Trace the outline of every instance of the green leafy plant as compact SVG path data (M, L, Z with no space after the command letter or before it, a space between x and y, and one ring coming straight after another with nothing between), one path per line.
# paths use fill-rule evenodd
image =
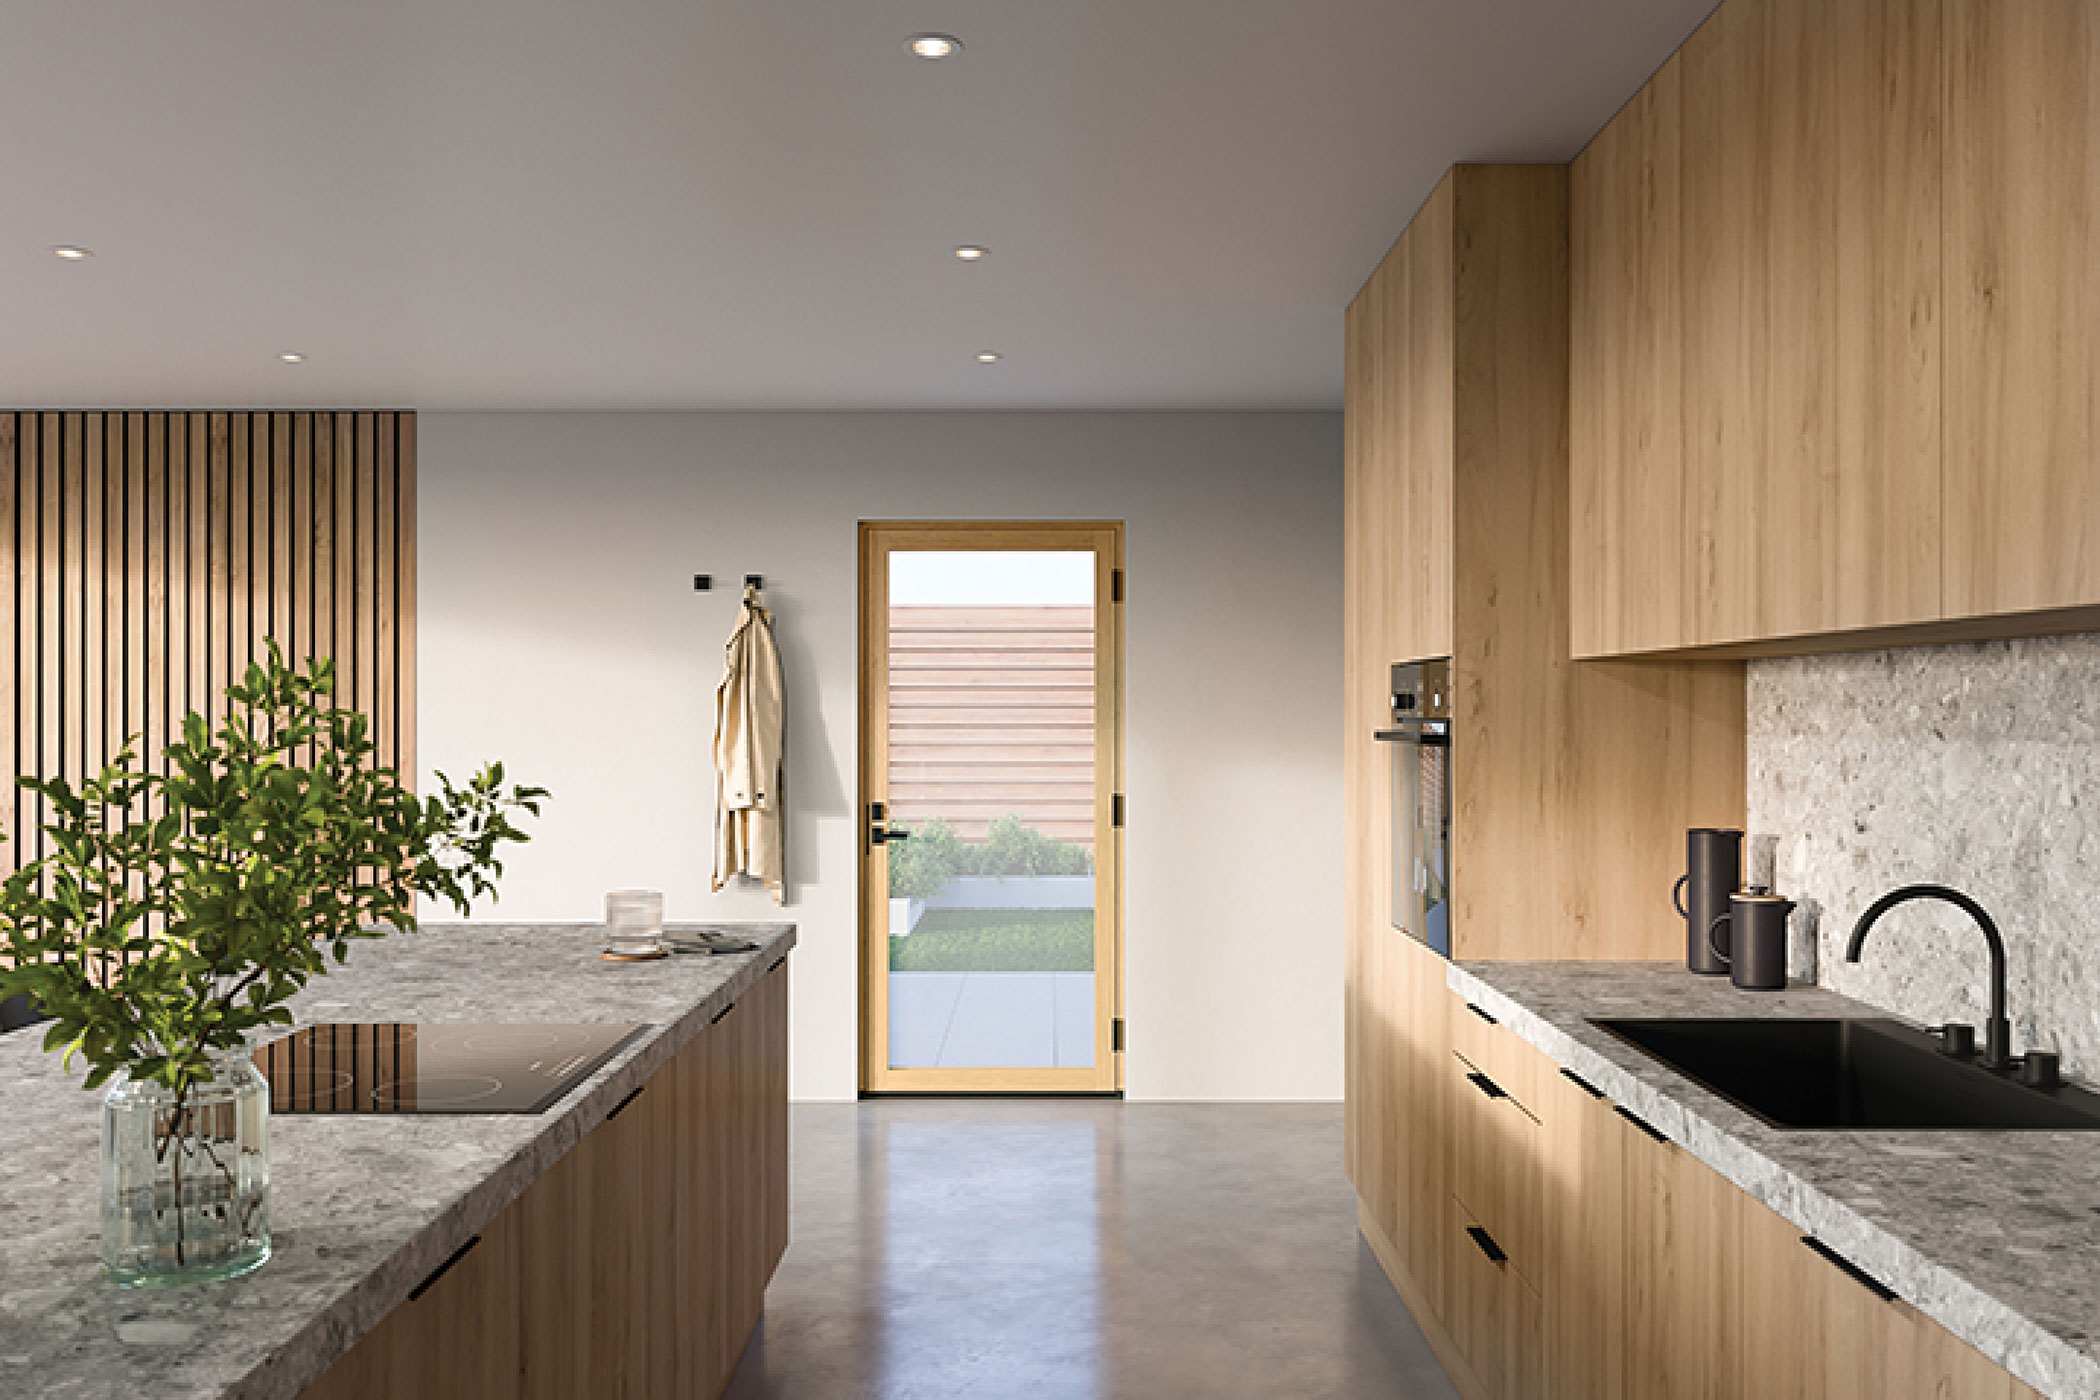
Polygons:
M891 898L931 898L956 877L1009 878L1039 876L1084 876L1093 873L1093 857L1088 847L1051 838L1011 813L992 822L983 842L964 841L947 821L935 817L912 825L910 839L887 846Z
M900 899L925 899L937 894L958 873L962 845L952 826L944 820L934 818L914 825L908 841L890 843L887 847L890 897Z
M164 774L142 768L132 747L76 789L62 779L18 781L47 799L51 853L17 870L0 889L0 994L26 993L53 1019L43 1043L87 1062L86 1088L98 1088L119 1071L174 1091L170 1133L182 1132L188 1091L212 1076L214 1055L241 1047L252 1030L293 1023L285 1003L314 977L346 959L350 941L415 929L414 897L438 898L464 915L475 897L493 894L503 845L529 839L511 818L519 811L537 816L544 789L506 784L501 764L490 764L462 786L439 774L439 792L419 799L392 769L378 765L366 715L335 706L333 663L314 659L297 672L275 646L226 691L230 710L214 731L194 712L165 752Z
M1082 876L1092 873L1092 855L1085 846L1059 841L1024 823L1017 815L1008 814L992 822L976 860L977 868L970 873L993 877Z

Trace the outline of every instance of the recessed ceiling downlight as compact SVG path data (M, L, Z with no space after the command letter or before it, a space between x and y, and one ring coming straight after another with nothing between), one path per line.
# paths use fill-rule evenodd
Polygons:
M53 245L49 251L55 256L66 261L83 261L93 256L92 250L75 245Z
M1003 360L1003 353L987 351L976 354L976 360L981 364L992 364Z
M937 33L922 33L911 37L906 42L907 49L916 56L927 59L941 59L959 54L963 48L961 41L953 36Z
M984 259L988 254L988 249L982 245L965 244L957 246L954 250L954 256L959 260L967 262L974 262Z
M306 355L300 352L292 351L280 352L278 358L285 364L300 364L306 360Z

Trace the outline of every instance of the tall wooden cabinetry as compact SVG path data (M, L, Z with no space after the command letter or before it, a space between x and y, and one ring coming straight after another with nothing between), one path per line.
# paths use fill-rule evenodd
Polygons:
M1371 738L1388 720L1390 664L1443 655L1453 659L1453 954L1462 959L1662 959L1682 956L1682 924L1668 904L1687 826L1741 823L1744 803L1742 671L1738 663L1574 663L1569 656L1567 169L1458 166L1441 183L1352 304L1347 320L1346 662L1349 944L1346 1006L1348 1159L1367 1223L1418 1315L1445 1319L1446 1341L1500 1392L1529 1392L1546 1331L1544 1224L1528 1172L1541 1123L1515 1102L1493 1120L1446 1119L1469 1075L1514 1077L1520 1070L1449 1005L1440 959L1390 926L1391 750ZM1506 1270L1475 1248L1472 1231L1507 1242Z
M1453 664L1453 952L1459 958L1665 958L1681 954L1681 927L1667 903L1687 826L1740 823L1743 811L1742 674L1735 665L1575 664L1569 658L1567 169L1552 166L1455 166L1348 309L1345 586L1350 919L1364 955L1390 934L1387 919L1391 787L1388 750L1371 739L1387 720L1391 663L1447 655Z
M2100 327L2093 167L2100 25L2085 0L1727 0L1573 165L1573 649L1589 657L1704 649L1751 654L2100 625L2100 614L2036 615L2100 605L2100 462L2093 456Z

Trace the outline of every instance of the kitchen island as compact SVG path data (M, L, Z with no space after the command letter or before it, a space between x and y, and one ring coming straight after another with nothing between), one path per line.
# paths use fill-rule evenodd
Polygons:
M103 1280L98 1263L99 1093L84 1093L31 1029L0 1038L0 1100L8 1126L0 1186L0 1394L94 1400L321 1397L389 1393L584 1395L616 1382L637 1393L716 1394L749 1334L786 1232L786 958L796 932L787 924L720 926L758 944L756 952L617 965L599 960L594 927L438 925L354 947L348 965L311 985L292 1005L300 1025L334 1021L648 1022L642 1033L547 1110L533 1115L276 1115L271 1122L273 1258L246 1278L163 1291L123 1291Z

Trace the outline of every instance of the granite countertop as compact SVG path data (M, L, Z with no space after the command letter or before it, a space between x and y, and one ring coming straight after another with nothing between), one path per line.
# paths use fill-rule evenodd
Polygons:
M291 1006L299 1021L641 1021L651 1028L540 1115L275 1116L271 1122L273 1258L241 1279L160 1291L120 1291L98 1268L100 1093L84 1093L32 1029L0 1038L0 1394L75 1400L189 1400L193 1397L290 1400L367 1333L425 1277L544 1173L618 1102L668 1061L795 945L792 924L720 925L761 945L752 953L613 965L599 960L594 925L497 926L428 924L415 934L356 944L346 966L313 983Z
M1965 1341L2053 1400L2100 1400L2100 1132L1787 1130L1772 1127L1589 1023L1590 1017L1888 1017L1884 1011L1816 987L1798 985L1771 994L1735 991L1725 978L1700 977L1672 964L1475 964L1451 965L1448 984L1565 1068L1575 1071L1801 1229L1823 1240Z

